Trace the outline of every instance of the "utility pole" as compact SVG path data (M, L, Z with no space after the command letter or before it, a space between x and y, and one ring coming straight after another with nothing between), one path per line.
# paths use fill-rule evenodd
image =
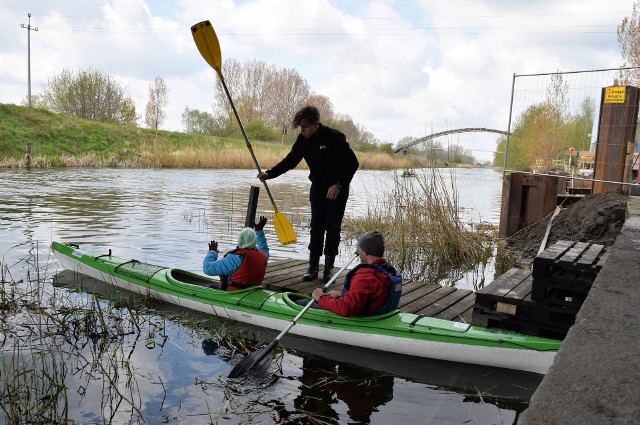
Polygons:
M30 55L30 31L38 31L38 28L34 27L31 27L30 23L31 15L32 14L28 13L29 22L27 25L21 24L21 28L26 28L28 32L28 106L32 108L31 89L31 76Z

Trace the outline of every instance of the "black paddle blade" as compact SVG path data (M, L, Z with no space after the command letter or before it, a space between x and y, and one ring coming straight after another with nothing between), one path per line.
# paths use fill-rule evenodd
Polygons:
M246 356L233 368L229 374L229 378L238 378L250 373L264 374L268 369L272 361L273 357L272 353L278 344L278 340L276 339L266 346Z
M272 363L274 356L272 352L264 357L261 361L257 362L251 367L251 371L258 377L262 377L266 375Z

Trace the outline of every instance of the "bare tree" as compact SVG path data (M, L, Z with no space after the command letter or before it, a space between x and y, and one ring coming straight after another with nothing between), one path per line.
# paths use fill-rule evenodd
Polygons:
M632 17L625 17L622 22L618 27L617 32L619 44L620 44L624 67L633 67L640 66L640 2L636 1L633 6ZM638 85L640 79L637 70L621 70L619 76L622 84L629 84Z
M164 80L162 77L156 77L149 87L149 97L145 112L145 122L148 127L157 130L162 125L166 118L166 114L165 109L168 104L168 89Z
M296 69L285 68L278 71L272 81L272 85L271 90L272 96L270 108L271 114L270 120L277 129L291 122L293 115L298 108L305 104L310 92L310 88L306 80L300 76Z
M224 79L237 111L246 128L252 121L277 132L283 130L290 122L296 110L306 104L311 104L319 108L322 121L343 131L349 141L368 144L375 148L377 141L373 135L357 124L347 114L337 114L334 110L332 102L328 97L311 92L309 85L295 69L279 69L262 61L248 61L243 63L231 58L222 63ZM218 80L215 87L214 118L216 122L225 123L235 119L222 83ZM187 110L183 116L187 126L191 126L197 114ZM223 131L222 126L215 131Z
M320 113L321 120L329 121L334 118L334 110L333 105L330 99L326 96L312 93L307 100L307 104L315 106L319 109Z
M227 87L241 119L246 123L255 120L263 121L275 130L279 130L283 125L289 122L296 108L305 102L309 94L309 85L294 69L287 69L277 70L274 66L261 61L253 61L242 63L234 59L227 59L223 65L223 73ZM219 80L216 85L216 100L214 110L230 119L235 119L222 84Z

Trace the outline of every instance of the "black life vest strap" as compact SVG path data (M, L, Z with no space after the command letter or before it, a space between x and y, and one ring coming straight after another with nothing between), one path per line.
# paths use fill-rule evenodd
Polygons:
M228 288L228 287L232 287L238 289L245 289L250 287L253 285L247 285L241 284L231 281L227 275L221 275L220 278L220 289L225 290L229 289Z
M234 282L230 281L228 285L229 286L233 287L237 289L245 289L250 287L253 285L247 285L241 284Z

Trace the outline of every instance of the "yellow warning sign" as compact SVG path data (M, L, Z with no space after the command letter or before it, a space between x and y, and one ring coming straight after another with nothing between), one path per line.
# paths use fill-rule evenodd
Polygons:
M605 94L604 103L624 103L625 101L626 86L614 86L610 87L605 87Z

